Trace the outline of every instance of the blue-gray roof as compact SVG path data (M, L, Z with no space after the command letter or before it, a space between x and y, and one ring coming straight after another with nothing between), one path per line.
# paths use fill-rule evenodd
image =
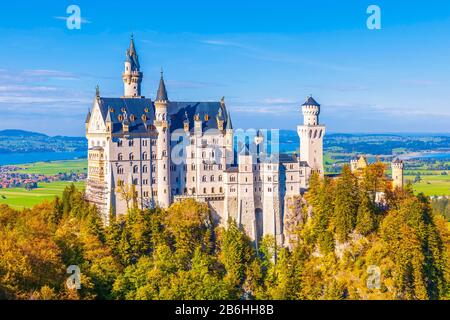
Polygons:
M151 99L143 98L108 98L100 97L99 104L103 119L106 120L108 116L112 124L112 131L117 134L122 133L122 121L118 120L120 114L124 120L124 111L129 121L129 133L142 133L147 132L146 126L152 125L155 118L154 111L154 103ZM168 112L170 119L170 131L172 132L177 129L183 129L183 123L186 119L186 114L189 121L190 130L194 129L194 118L197 114L202 121L203 131L210 129L217 129L217 117L220 112L228 114L226 107L219 102L169 102L168 108ZM228 117L223 126L227 126L227 121L231 122L231 118ZM146 122L144 123L143 117L144 113L146 117ZM132 118L134 115L134 121Z
M130 45L129 49L126 52L126 61L131 63L131 70L134 71L139 71L140 67L139 61L136 49L135 48L133 36L131 36Z
M168 101L168 96L164 81L163 77L163 73L161 71L161 76L159 85L156 98L156 101Z
M304 106L315 106L320 107L320 104L311 96L309 96L306 101L301 105Z
M123 118L125 112L129 122L129 132L138 133L142 133L147 132L145 124L152 125L154 118L154 108L151 99L141 98L99 98L99 104L103 119L106 121L109 111L109 116L112 123L112 133L119 133L123 132L122 123L119 119L120 114ZM144 123L142 117L145 113L146 117L146 123ZM132 116L134 116L134 121L132 121Z

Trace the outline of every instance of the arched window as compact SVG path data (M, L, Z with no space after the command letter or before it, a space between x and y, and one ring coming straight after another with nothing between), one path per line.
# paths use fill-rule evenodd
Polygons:
M218 181L222 182L220 181L222 181L222 176L220 174L218 177Z
M206 188L203 188L203 193L206 194L207 193Z
M139 169L138 171L138 167L136 164L133 168L133 172L134 174L138 173Z
M121 161L123 160L123 156L122 153L119 153L118 156L118 160Z
M135 154L131 153L129 155L129 160L134 160L134 155Z
M202 178L202 182L206 182L207 180L206 176L203 176Z
M211 193L214 194L215 192L215 190L213 186L211 189Z
M147 160L147 156L148 157L146 152L143 152L142 156L142 160Z
M122 166L119 166L117 169L117 173L119 174L123 174L124 172L124 170Z
M219 193L223 193L223 188L221 186L219 189Z
M212 182L216 181L215 180L215 179L214 175L211 175L210 180Z
M147 165L144 165L142 171L143 173L147 173L148 172L148 168Z

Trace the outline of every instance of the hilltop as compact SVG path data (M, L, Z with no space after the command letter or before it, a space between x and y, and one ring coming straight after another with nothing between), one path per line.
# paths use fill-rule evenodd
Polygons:
M56 136L52 137L42 133L15 129L0 130L0 153L20 153L43 152L62 152L85 151L87 147L86 139L83 137L78 137Z

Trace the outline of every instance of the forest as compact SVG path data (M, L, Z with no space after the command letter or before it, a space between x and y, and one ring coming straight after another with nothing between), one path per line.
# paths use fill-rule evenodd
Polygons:
M191 200L175 203L167 209L139 210L132 204L127 215L110 218L110 225L104 226L95 207L85 202L83 193L72 185L66 188L62 196L35 206L30 209L16 210L4 205L0 205L0 299L125 299L129 300L152 299L320 299L332 300L347 299L450 299L450 233L443 215L434 212L428 198L422 195L415 196L409 187L394 190L385 177L384 166L376 162L356 177L346 165L338 178L322 178L313 174L307 194L292 199L294 217L289 225L286 246L279 246L273 237L265 237L258 243L253 243L233 220L227 221L227 227L213 225L208 205ZM77 265L81 273L81 286L79 290L70 288L65 284L68 278L67 267ZM384 202L376 201L376 194L384 191Z

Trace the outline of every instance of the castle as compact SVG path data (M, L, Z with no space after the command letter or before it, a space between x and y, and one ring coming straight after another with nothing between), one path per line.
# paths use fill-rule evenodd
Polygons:
M215 222L224 224L231 217L241 226L254 241L268 234L273 235L281 242L283 237L283 220L290 198L298 195L308 188L310 175L315 171L323 176L323 139L326 127L319 123L320 105L310 96L301 107L304 121L297 129L300 140L300 156L293 154L271 154L267 149L268 139L260 129L252 139L235 146L235 135L230 114L223 99L213 102L179 102L171 101L167 92L162 71L155 101L141 95L141 85L143 76L133 38L126 53L123 75L124 95L119 98L102 97L97 86L96 97L85 121L88 144L88 176L86 190L86 199L97 206L106 225L111 215L126 214L131 205L136 205L140 208L167 207L174 202L189 198L208 203Z

